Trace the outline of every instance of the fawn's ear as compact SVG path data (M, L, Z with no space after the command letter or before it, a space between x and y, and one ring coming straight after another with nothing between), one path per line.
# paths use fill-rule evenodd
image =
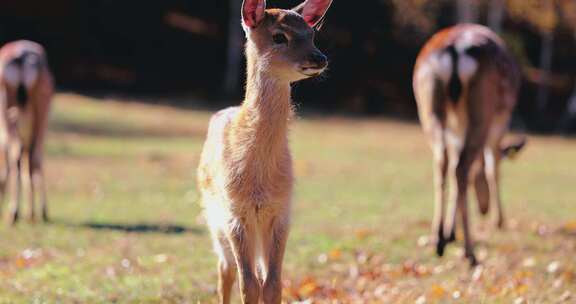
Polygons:
M244 0L242 6L242 17L243 25L248 28L254 28L258 26L265 16L266 2L265 0Z
M293 10L301 15L307 23L311 27L319 29L326 13L332 3L332 0L307 0L301 4L293 9Z

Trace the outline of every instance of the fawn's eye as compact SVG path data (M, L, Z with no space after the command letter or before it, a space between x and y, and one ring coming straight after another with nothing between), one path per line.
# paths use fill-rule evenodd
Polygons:
M276 34L272 37L275 44L284 44L288 43L288 40L285 34Z

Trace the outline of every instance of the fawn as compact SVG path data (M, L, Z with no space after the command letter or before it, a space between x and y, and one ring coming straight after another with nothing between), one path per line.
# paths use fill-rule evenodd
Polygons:
M198 170L197 181L206 218L213 240L214 249L219 258L218 267L219 280L218 291L220 303L229 303L232 286L238 273L242 303L281 303L282 264L289 228L293 180L291 156L287 139L289 122L293 114L291 102L291 83L321 74L327 66L327 59L314 44L314 28L318 27L331 4L332 0L308 0L293 10L267 9L265 0L244 0L242 6L242 24L246 35L247 79L245 99L240 107L229 108L219 112L212 117Z
M8 194L10 206L6 220L12 224L16 223L19 217L21 189L22 162L27 160L29 172L23 176L29 179L30 190L29 194L30 206L29 220L34 221L36 217L35 204L38 195L40 200L42 220L48 221L48 215L43 168L43 145L46 131L50 105L53 93L53 81L43 47L36 43L22 40L9 43L0 49L0 138L1 155L5 163L0 172L0 186L2 193Z
M523 141L511 147L502 147L502 140L508 129L509 121L516 104L521 75L518 66L508 51L503 41L494 33L482 25L462 24L444 30L434 35L424 47L417 59L414 73L413 86L418 108L420 120L433 152L435 188L435 212L432 228L437 254L442 257L446 244L455 240L455 224L457 212L460 216L464 234L465 254L472 265L476 265L477 261L473 251L467 205L467 191L469 180L474 182L481 214L487 214L490 204L495 204L498 208L498 226L503 228L504 220L499 187L499 162L505 154L523 148ZM450 181L451 192L449 209L446 204L446 180Z

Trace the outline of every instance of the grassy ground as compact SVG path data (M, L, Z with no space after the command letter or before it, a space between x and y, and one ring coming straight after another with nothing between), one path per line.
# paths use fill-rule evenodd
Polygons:
M315 303L447 302L502 303L570 302L576 300L576 220L574 155L576 141L559 138L531 138L528 148L518 161L504 165L504 198L509 217L509 229L504 232L496 231L491 220L474 215L473 225L482 266L472 272L466 265L459 245L450 247L445 259L434 258L426 238L432 211L431 157L417 125L382 120L366 121L339 119L299 119L294 125L291 137L297 177L293 226L285 263L285 298L287 302L313 299ZM195 168L210 113L179 110L165 107L89 99L74 95L57 95L47 148L47 171L53 224L45 225L22 223L14 228L0 228L0 303L213 303L215 298L216 269L208 235L203 225L194 184Z

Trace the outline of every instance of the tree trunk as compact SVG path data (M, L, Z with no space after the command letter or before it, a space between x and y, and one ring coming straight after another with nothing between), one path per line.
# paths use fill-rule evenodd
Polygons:
M490 3L488 18L488 25L494 32L499 33L502 31L502 26L504 15L505 9L504 4L505 0L491 0Z
M568 102L567 111L567 112L571 119L575 118L576 116L576 82L571 96Z
M560 132L569 132L572 126L571 126L576 120L576 79L575 81L574 87L571 95L568 99L565 112L559 126ZM576 40L576 29L574 32L574 37Z
M554 49L554 35L553 31L546 31L542 33L541 39L542 47L540 59L540 67L539 88L537 98L537 102L538 108L541 112L546 109L548 105L549 93L549 81Z
M558 124L557 129L560 132L568 133L573 131L573 127L576 122L576 82L574 88L570 97L567 102L566 108L564 113Z
M229 0L229 19L227 62L223 87L223 91L227 98L234 95L239 86L240 78L240 70L242 62L242 51L243 53L242 40L243 32L241 27L240 18L241 5L242 1L236 0Z
M477 0L457 0L457 22L462 23L478 23L478 4Z

